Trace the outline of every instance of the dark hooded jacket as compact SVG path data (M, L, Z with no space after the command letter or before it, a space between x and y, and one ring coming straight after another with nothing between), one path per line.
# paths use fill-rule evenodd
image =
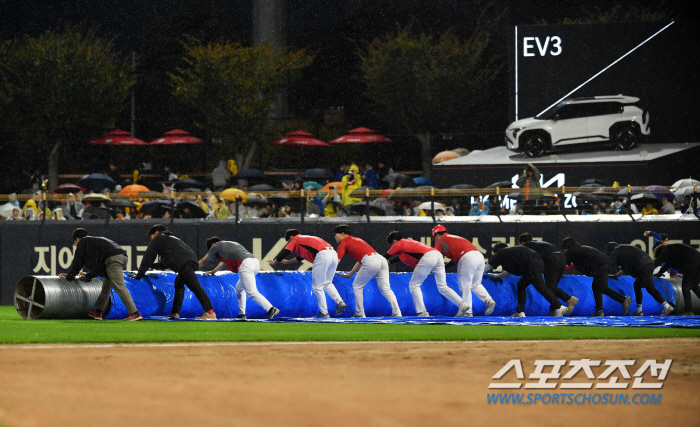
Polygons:
M614 269L618 267L626 274L636 278L644 272L654 268L654 262L650 256L636 246L625 244L619 244L615 242L609 242L605 248L605 252L610 258L610 262Z
M178 273L185 264L191 261L197 263L199 262L194 252L188 245L178 238L173 235L171 231L166 230L161 232L151 240L141 262L137 276L137 279L141 279L154 264L156 257L160 255L160 262L156 266L159 268L169 269Z

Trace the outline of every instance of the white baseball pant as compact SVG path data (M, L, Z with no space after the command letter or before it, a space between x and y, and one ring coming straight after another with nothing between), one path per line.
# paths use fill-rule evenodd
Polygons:
M338 304L344 302L332 282L334 276L339 262L336 251L332 249L327 249L318 252L313 262L312 277L312 289L316 297L320 312L323 314L328 314L328 310L324 290Z
M484 272L485 264L483 255L478 251L469 251L458 261L458 280L459 286L464 302L470 306L467 313L472 315L472 291L481 301L485 302L491 299L490 295L481 283Z
M397 317L401 317L401 312L395 295L391 289L389 279L389 269L387 260L382 256L376 253L363 256L361 266L357 273L353 282L353 290L355 298L355 315L365 317L363 302L363 290L366 285L372 278L376 278L377 284L380 291L390 304L392 311L392 316Z
M239 311L239 315L245 315L246 309L246 295L257 304L263 308L267 313L273 305L261 294L260 294L257 289L255 276L260 272L260 264L258 259L254 258L248 258L243 260L238 270L239 280L235 288L238 302Z
M450 301L459 307L464 301L458 294L447 286L446 281L446 275L443 255L435 249L423 255L414 270L409 284L410 292L411 292L417 314L419 315L427 312L424 304L423 295L420 287L428 275L432 273L435 277L438 291Z

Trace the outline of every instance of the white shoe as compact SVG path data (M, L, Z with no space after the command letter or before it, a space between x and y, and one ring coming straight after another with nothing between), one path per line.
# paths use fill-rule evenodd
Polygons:
M459 309L455 317L464 317L468 310L470 310L471 306L463 302L459 307Z
M554 311L555 314L553 315L556 317L563 317L566 313L568 309L568 307L564 305L561 305L560 308Z
M488 316L492 314L495 308L496 304L494 300L492 299L491 299L486 302L486 306L485 315Z
M664 310L662 314L662 316L668 316L674 309L674 307L669 304Z
M524 312L516 312L518 311L514 312L511 316L512 317L526 317L526 316Z
M465 313L463 317L474 317L473 314L473 313L471 310L469 311L466 313Z
M391 317L402 317L402 313L400 312L396 312L398 313L392 313Z
M430 317L429 313L427 311L425 312L419 313L418 312L417 317Z

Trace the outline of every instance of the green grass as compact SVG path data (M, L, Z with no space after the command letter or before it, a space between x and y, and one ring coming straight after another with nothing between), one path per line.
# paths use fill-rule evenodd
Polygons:
M255 341L370 341L529 340L560 339L621 339L646 338L700 337L700 329L661 328L583 327L572 326L558 327L415 325L329 324L238 322L172 322L150 321L126 322L119 320L110 321L78 320L43 320L27 321L22 319L12 307L2 306L0 310L0 343L9 344L42 343L123 343L178 342Z

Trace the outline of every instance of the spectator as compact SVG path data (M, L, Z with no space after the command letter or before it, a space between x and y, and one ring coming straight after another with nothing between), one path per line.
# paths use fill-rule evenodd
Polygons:
M38 205L41 197L39 192L38 191L33 194L32 199L29 199L25 204L22 210L22 214L23 213L28 209L30 209L34 211L35 217L39 212L39 210Z
M142 173L144 169L144 166L141 162L133 172L133 184L143 185L144 181L144 177L143 179Z
M681 203L680 211L683 213L687 213L688 210L690 206L691 200L691 196L689 195L685 195L683 201L682 205Z
M321 200L318 196L318 190L312 186L310 186L305 189L308 191L307 214L310 215L314 214L319 217L323 216L324 208L323 202Z
M411 207L411 206L410 202L404 202L402 205L403 211L403 215L406 216L414 216L416 215L414 211Z
M322 201L324 208L324 213L326 217L336 217L336 211L333 206L333 203L328 202L335 202L342 205L342 200L339 194L338 194L336 186L331 186L328 193L324 197Z
M260 206L258 203L254 203L252 206L248 207L247 212L247 216L250 218L257 218L261 217L262 209L261 211Z
M654 208L653 204L649 203L647 203L645 207L641 210L641 214L644 215L658 215L658 213L657 209Z
M445 212L441 209L437 209L435 212L435 216L436 218L440 217L445 216Z
M115 185L122 185L122 178L120 172L114 162L110 162L109 167L109 171L107 175L108 176L117 184Z
M70 220L76 220L81 219L83 212L85 208L81 202L77 202L74 195L70 193L66 196L65 204L61 206L63 213L64 217Z
M10 217L6 219L9 220L24 220L24 219L20 214L20 208L18 207L14 207Z
M370 163L365 163L365 170L362 176L362 180L365 182L366 186L371 188L378 189L380 188L380 180L378 175Z
M278 215L281 218L287 217L291 217L292 213L292 209L290 204L288 203L286 204L285 204L283 208L279 210Z
M17 201L17 197L16 193L12 193L9 195L9 199L7 203L10 204L14 205L16 207L20 207L20 204L18 200Z
M531 163L529 163L525 168L522 174L517 181L516 184L519 188L523 189L523 196L526 204L534 204L535 200L541 198L542 194L540 188L541 188L540 181L540 173L538 168Z
M237 163L234 159L229 159L227 162L226 167L232 177L236 175L237 175L238 171Z
M382 161L379 161L377 167L376 172L380 181L380 184L383 178L387 176L390 171Z
M446 207L446 209L445 216L449 216L451 217L455 216L454 213L454 209L451 207Z
M478 202L474 202L472 205L472 209L470 211L468 216L480 216L484 215L484 212L481 210Z
M603 199L599 203L599 213L602 214L608 214L609 212L609 208L607 205L607 201Z
M661 209L660 214L675 214L675 208L666 195L662 196L662 205Z
M511 209L510 207L509 215L522 215L524 214L522 204L520 200L515 201L517 202L511 204Z
M40 190L43 182L43 177L39 169L36 169L34 173L30 176L30 187L35 190Z
M27 209L23 211L23 219L26 220L36 220L36 215L34 210L32 209Z
M356 203L361 201L361 199L352 197L350 195L354 190L362 186L362 181L359 175L359 168L353 164L350 168L348 174L342 178L342 204L346 206Z
M63 210L61 208L57 208L52 211L52 219L55 220L66 220L66 219L63 214Z
M260 213L259 217L262 218L267 218L271 217L272 210L270 204L267 204L262 210Z
M609 209L609 213L614 214L618 214L623 213L624 210L626 205L626 199L621 197L619 199L612 203Z
M226 163L224 160L220 160L218 165L212 172L212 180L214 191L221 191L228 187L228 181L231 176L230 172L226 169Z
M348 173L348 168L347 164L342 164L338 170L336 171L335 180L336 181L341 181L344 176Z
M212 205L212 209L214 212L214 218L219 219L225 219L229 217L229 212L222 199L213 195L210 201Z

